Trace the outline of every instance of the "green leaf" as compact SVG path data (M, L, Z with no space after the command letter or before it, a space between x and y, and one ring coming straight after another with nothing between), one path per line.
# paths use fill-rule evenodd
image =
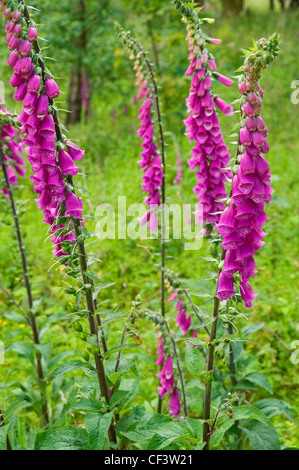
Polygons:
M21 314L14 311L9 311L11 312L6 312L4 315L4 317L15 322L20 323L26 323L26 321L25 316Z
M278 433L274 428L270 428L263 424L255 420L253 420L250 424L248 428L242 428L248 437L254 450L280 450L281 446Z
M156 431L156 435L151 439L148 445L148 450L159 450L163 449L168 446L176 440L186 437L190 437L190 430L186 426L179 422L169 421L171 422L160 424Z
M139 346L135 343L130 343L114 347L109 350L105 353L104 357L107 358L111 356L120 351L126 350L138 347Z
M16 352L19 356L30 361L33 365L35 356L34 351L34 346L30 344L20 341L21 342L16 342L11 344L7 347L6 351L12 351Z
M185 355L186 366L191 373L192 375L196 376L200 375L200 373L206 370L205 360L204 359L197 349L189 344L186 344Z
M219 418L216 424L216 431L212 436L211 440L213 447L217 447L222 440L226 432L234 425L235 421L254 419L259 421L268 427L273 428L271 421L258 409L253 406L242 405L237 407L233 408L233 417L229 417L228 415L224 415Z
M43 432L37 434L35 444L35 450L87 450L89 443L89 437L87 431L83 429L68 426L61 429L55 430L51 430Z
M80 400L73 404L71 408L72 411L95 412L99 412L101 408L101 405L99 401L92 399L80 399Z
M248 336L254 333L265 326L265 323L260 323L258 324L245 326L242 330L242 334L246 336Z
M269 392L271 394L273 394L273 390L271 385L268 379L262 374L258 372L253 372L255 373L251 373L245 376L245 380L246 380L255 384L263 388Z
M267 399L261 400L255 403L255 407L259 409L269 418L271 418L278 415L284 414L290 421L295 422L290 410L294 409L293 408L290 404L282 400L271 398Z
M64 363L59 366L52 372L48 378L48 381L52 381L58 377L67 373L81 368L87 365L83 362L79 360L71 360L73 361L68 361Z
M124 405L134 398L134 396L138 393L139 387L139 379L122 379L120 384L118 388L114 393L111 398L110 403L111 406L115 406L117 403L119 406Z
M59 353L53 357L51 359L48 364L48 369L50 370L55 367L58 363L66 359L67 358L76 354L76 352L74 351L68 350L70 351L66 351Z
M109 444L108 436L108 432L111 422L113 416L113 412L103 415L92 413L87 414L86 419L86 424L89 434L89 442L90 450L105 450Z
M0 428L0 450L6 450L6 439L9 429L9 425L7 425Z

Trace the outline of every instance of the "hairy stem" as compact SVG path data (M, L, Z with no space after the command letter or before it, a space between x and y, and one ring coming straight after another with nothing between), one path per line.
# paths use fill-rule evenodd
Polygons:
M203 418L206 422L204 423L203 430L203 440L205 444L204 450L210 450L210 427L207 421L210 420L211 412L211 401L212 391L213 375L214 363L215 343L217 332L218 321L220 301L219 297L215 294L214 300L213 311L213 319L210 336L208 354L207 366L206 371L209 373L207 379L208 379L205 388L205 392L204 413ZM225 255L225 250L222 248L220 259L223 262ZM220 269L218 276L219 277L222 269Z
M172 334L167 321L166 320L162 315L158 314L156 314L164 323L166 327L167 331L172 343L173 348L177 366L179 373L181 386L183 398L183 403L184 413L186 417L187 415L187 407L186 396L185 392L184 381L179 359L178 353L175 341Z

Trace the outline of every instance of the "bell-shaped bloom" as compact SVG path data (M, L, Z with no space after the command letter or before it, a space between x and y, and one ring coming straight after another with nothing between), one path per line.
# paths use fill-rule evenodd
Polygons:
M39 129L39 133L44 139L49 140L55 140L55 125L53 117L51 114L47 114L41 122Z
M32 48L32 43L28 41L20 40L19 43L18 49L22 57L23 56L28 56Z
M59 88L55 80L48 77L46 80L45 87L46 94L47 94L50 99L54 99L58 97L60 93Z
M176 417L178 417L180 413L181 409L180 401L179 396L178 390L175 388L172 393L171 396L169 406L170 410L170 414L171 414Z
M70 191L68 191L65 199L66 211L68 215L78 220L81 216L83 211L83 206L82 199L80 198L75 194Z
M36 113L37 117L42 119L43 118L47 115L48 115L49 108L49 104L48 97L43 93L42 92L37 101L36 109Z
M13 51L10 55L8 59L8 66L10 67L14 67L19 59L19 53L17 51Z
M223 100L222 99L217 97L216 99L215 97L215 103L216 105L223 114L227 116L232 116L233 114L233 107L229 105Z
M16 92L14 94L14 99L18 101L23 101L26 95L27 91L27 84L24 80L24 82L20 84L17 88Z
M59 164L59 165L63 174L68 175L75 175L77 174L79 169L75 165L72 158L70 156L66 151L60 149L58 158Z
M31 26L30 28L29 26L28 33L28 39L31 41L35 41L37 38L37 30L36 28Z
M41 82L41 78L39 75L35 74L30 78L30 79L28 83L28 92L33 93L38 93L40 88Z
M66 145L68 154L69 154L74 161L78 161L81 160L85 153L85 151L80 149L77 145L72 142L68 141L67 140Z
M249 282L241 282L240 285L240 292L243 299L247 308L251 308L252 306L252 301L259 295L255 293L254 292Z
M170 302L177 299L178 295L179 294L175 291L173 292L172 292L168 299L169 303Z
M231 296L235 295L234 284L233 278L231 277L226 276L224 272L222 271L219 276L217 294L220 300L226 300L230 298Z
M223 212L221 215L219 223L217 227L218 232L222 235L228 235L232 233L235 229L236 223L236 209L234 205L235 204L230 204Z

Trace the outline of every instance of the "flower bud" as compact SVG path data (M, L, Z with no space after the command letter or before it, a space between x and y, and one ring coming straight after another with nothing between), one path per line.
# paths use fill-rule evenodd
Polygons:
M48 77L46 80L45 86L45 90L47 94L50 99L54 99L58 97L60 93L59 90L59 88L55 80Z
M29 27L28 32L28 39L33 42L34 41L37 39L37 29L33 27Z

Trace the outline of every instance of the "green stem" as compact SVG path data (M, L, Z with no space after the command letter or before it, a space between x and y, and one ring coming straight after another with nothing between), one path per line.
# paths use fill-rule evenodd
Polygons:
M204 450L210 450L210 426L208 422L211 416L211 400L212 392L213 374L214 364L215 342L217 335L217 331L219 312L220 300L216 293L214 298L213 315L213 319L210 336L208 354L207 366L206 371L208 372L207 376L207 380L205 394L204 411L203 418L205 421L203 428L203 442L205 442ZM225 250L222 248L220 259L220 261L223 261L225 256ZM218 279L222 270L221 268L218 274Z
M162 117L158 92L158 88L157 84L152 67L143 48L138 42L131 38L132 42L137 46L143 56L149 71L154 89L154 99L155 99L159 130L161 147L161 157L163 173L162 183L161 190L161 205L162 203L161 212L161 279L160 283L161 295L161 313L164 318L165 316L165 260L166 256L165 237L165 214L166 192L166 171L165 148L164 131L163 133ZM161 414L162 410L162 400L160 396L158 398L158 405L157 412Z

